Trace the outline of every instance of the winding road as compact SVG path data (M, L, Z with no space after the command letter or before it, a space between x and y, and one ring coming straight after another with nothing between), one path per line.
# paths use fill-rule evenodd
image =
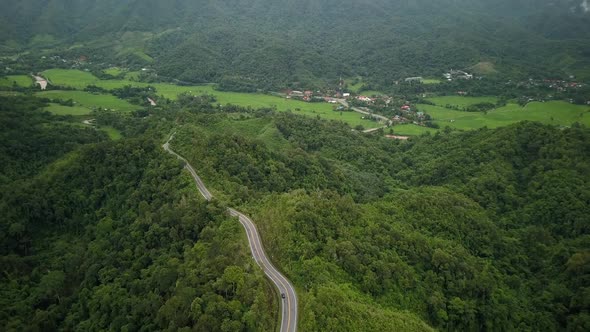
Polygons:
M255 225L251 219L242 213L232 208L228 208L229 214L234 217L238 217L238 219L246 231L252 255L256 262L264 272L269 279L273 282L279 291L281 304L281 332L295 332L297 328L298 311L297 296L294 288L287 278L282 275L273 265L268 259L263 247L259 234ZM204 183L198 175L195 170L186 159L175 152L170 147L170 142L174 136L173 133L168 140L163 146L164 150L175 156L184 162L185 166L195 181L199 191L204 198L208 201L212 200L213 196L206 187Z

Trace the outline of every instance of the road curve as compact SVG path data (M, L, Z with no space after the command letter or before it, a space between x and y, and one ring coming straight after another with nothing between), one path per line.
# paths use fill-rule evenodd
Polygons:
M259 234L255 225L251 219L242 213L232 208L228 208L229 214L235 218L236 216L246 231L247 236L252 255L256 262L261 268L269 279L273 282L279 291L281 304L281 332L294 332L297 330L298 308L297 296L294 288L287 278L282 275L273 265L268 259L263 247ZM206 200L210 201L213 197L206 187L203 182L189 162L170 148L170 142L174 136L173 133L168 140L163 146L164 150L175 156L184 162L186 168L191 174L196 183L199 191Z
M206 187L201 179L197 174L195 170L186 159L175 152L171 149L169 143L173 139L174 135L173 133L167 142L163 146L164 150L175 156L184 162L184 168L188 170L191 174L196 183L198 189L201 194L207 201L211 201L213 197Z

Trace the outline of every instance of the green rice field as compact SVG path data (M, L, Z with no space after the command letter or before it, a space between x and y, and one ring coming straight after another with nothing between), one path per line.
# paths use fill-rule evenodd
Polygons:
M53 84L73 87L78 89L82 89L89 85L95 85L107 89L113 89L128 85L144 87L150 85L156 88L157 94L170 99L175 99L178 94L187 92L194 95L210 94L216 97L218 103L222 105L230 104L247 107L258 108L274 108L278 111L286 111L290 110L294 113L309 116L319 116L320 118L343 121L352 126L361 125L366 128L374 128L381 125L376 122L362 119L362 115L355 112L339 112L333 111L334 105L326 103L310 103L262 94L225 92L215 90L213 85L184 86L162 83L149 84L127 80L101 80L90 73L76 70L53 69L44 72L45 77L49 79ZM94 104L104 107L125 110L120 107L111 107L104 104Z
M103 70L105 71L103 72L109 75L116 76L117 76L124 72L123 70L117 67L114 67Z
M82 115L86 115L90 113L91 109L81 106L74 106L72 107L60 105L58 104L50 103L48 107L44 109L56 115L73 115L77 116Z
M452 110L441 107L429 105L418 105L419 109L431 115L435 123L439 124L441 128L448 126L452 128L468 130L484 127L493 128L509 125L521 121L538 121L543 123L564 126L569 126L574 123L577 122L590 126L590 106L575 105L561 101L552 101L543 103L539 102L530 103L524 107L514 104L509 104L505 106L486 113L480 112L467 112Z
M424 84L440 84L442 81L439 79L430 78L426 78L422 80L423 85Z
M432 102L438 106L447 106L445 105L456 106L461 108L476 104L483 103L491 103L495 104L498 102L498 98L494 97L480 97L458 96L444 96L442 97L438 97L426 98L431 102Z
M29 87L34 83L32 77L25 75L11 75L4 77L0 78L0 87L11 87L16 83L17 86L22 87Z
M99 107L121 111L132 111L138 109L139 107L133 105L124 100L118 98L114 96L105 94L94 94L82 91L67 91L54 90L50 91L44 91L36 93L37 96L46 98L67 100L72 99L75 103L75 107L80 108L86 108L90 111L92 108ZM64 109L60 109L59 111L64 111Z
M438 124L441 130L447 127L462 130L472 130L484 127L495 128L510 125L522 121L537 121L542 123L560 126L569 126L577 122L590 127L590 106L572 104L562 101L552 101L548 102L532 102L523 107L517 104L511 103L505 106L486 112L468 112L449 109L444 107L422 104L417 105L419 110L424 111L432 117L434 123ZM471 105L484 102L497 103L497 97L471 97L451 96L430 98L427 99L439 105L453 105L461 108ZM428 132L435 132L435 129L408 124L393 126L395 134L412 136Z
M394 135L409 136L415 136L423 134L427 132L435 133L438 130L436 129L420 126L413 124L399 124L401 125L396 125L392 127L394 132ZM388 129L385 129L385 132L388 133Z

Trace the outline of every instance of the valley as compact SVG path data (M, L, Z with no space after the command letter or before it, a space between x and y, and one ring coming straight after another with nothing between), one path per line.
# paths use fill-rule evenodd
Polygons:
M224 0L76 0L0 0L0 303L0 331L202 331L221 332L282 331L423 332L442 331L590 331L590 12L584 0L256 0L246 1Z
M385 117L369 103L362 110L357 107L355 112L336 110L334 104L318 102L312 103L282 97L278 95L219 91L214 84L183 86L166 83L149 83L137 81L137 77L119 69L110 71L126 79L100 79L90 73L76 70L51 69L43 72L43 76L49 80L54 87L63 87L76 90L57 90L36 92L37 96L54 100L73 101L72 105L51 104L47 109L56 114L81 116L90 115L93 109L102 108L127 112L143 108L148 100L139 105L134 105L108 93L113 89L120 89L126 86L145 88L154 88L154 99L175 100L179 94L206 95L213 97L216 105L232 105L256 108L267 108L347 123L353 128L361 128L370 132L383 127L385 132L391 134L390 128L397 134L413 136L436 131L447 127L459 130L471 130L485 127L494 128L522 121L539 121L544 123L562 126L568 126L574 123L590 124L589 106L577 105L562 101L533 101L520 106L515 98L504 105L484 111L467 111L463 109L480 104L496 104L499 97L446 96L427 98L428 104L421 104L419 99L413 111L427 114L436 128L429 128L423 125L397 123L391 118ZM374 96L378 99L391 98L377 91L363 91L358 94ZM21 88L29 87L30 78L14 76ZM348 109L350 104L344 99L333 98ZM93 86L103 89L97 92L91 91L81 91ZM367 120L374 115L376 121ZM8 83L5 88L11 88ZM12 78L6 77L7 82ZM394 125L388 126L391 121Z

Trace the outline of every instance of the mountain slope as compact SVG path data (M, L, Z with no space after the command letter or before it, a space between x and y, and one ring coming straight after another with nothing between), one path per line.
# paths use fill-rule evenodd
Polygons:
M437 1L357 0L335 1L252 0L192 1L185 0L109 1L26 0L3 5L0 33L2 44L19 44L34 48L40 35L52 35L56 45L86 44L80 51L90 54L128 32L149 32L154 34L142 40L143 50L156 60L154 65L161 74L195 82L216 81L226 78L255 81L261 87L283 85L292 82L334 81L340 76L364 76L384 84L409 75L439 75L450 67L465 68L482 61L494 62L502 73L516 75L556 76L580 73L589 65L590 16L582 0L540 1L521 0L517 1Z

